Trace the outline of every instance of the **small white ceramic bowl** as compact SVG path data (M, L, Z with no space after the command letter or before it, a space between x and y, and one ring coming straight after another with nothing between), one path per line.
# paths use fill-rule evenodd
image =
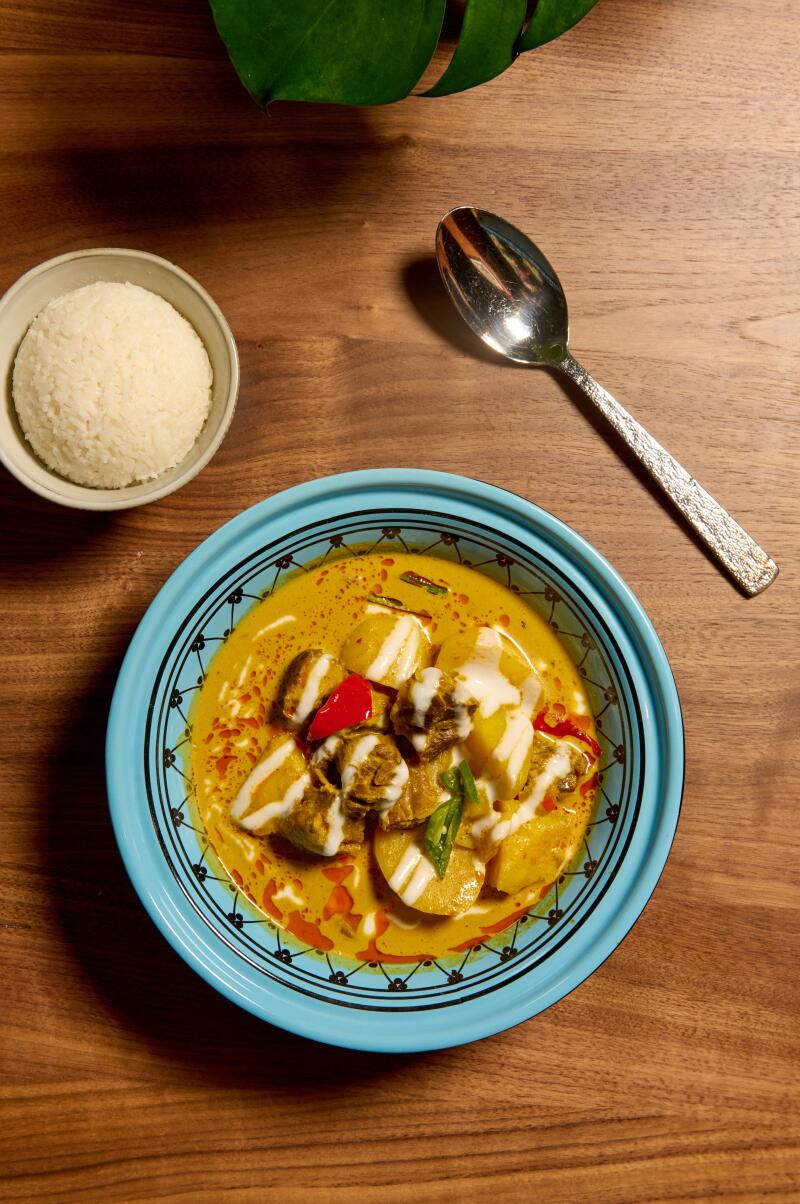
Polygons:
M202 470L217 450L231 422L238 394L239 369L236 345L225 317L207 292L187 273L159 256L136 250L97 248L70 253L45 261L19 278L0 299L0 374L5 383L4 405L0 408L0 460L24 485L49 500L77 509L110 510L129 508L154 501L179 489ZM152 480L118 489L97 489L73 483L46 467L34 452L22 433L13 403L11 383L14 358L30 323L49 301L69 291L98 281L134 283L163 297L190 322L205 345L213 372L212 399L208 419L190 452L178 465Z

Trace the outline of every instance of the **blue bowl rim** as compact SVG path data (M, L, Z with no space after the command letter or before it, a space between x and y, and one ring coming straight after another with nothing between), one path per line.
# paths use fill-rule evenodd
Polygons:
M374 469L331 475L288 488L244 510L203 540L175 569L153 599L134 634L120 670L110 710L106 741L107 784L112 824L125 868L148 914L171 945L203 979L237 1005L276 1026L316 1041L359 1050L406 1053L455 1046L492 1035L527 1020L566 996L600 967L634 926L658 884L674 840L681 809L685 769L683 716L673 674L658 634L635 594L613 567L587 540L554 515L510 490L459 475L421 469ZM459 499L490 512L508 512L535 536L543 532L581 563L581 567L627 614L650 659L670 738L675 744L671 761L665 768L662 807L670 814L656 848L651 849L623 911L593 952L581 955L579 967L566 974L554 992L541 1001L523 1000L493 1018L462 1023L457 1015L449 1035L399 1034L389 1028L376 1034L330 1032L326 1028L327 1005L314 1006L322 1019L312 1022L288 1008L279 1016L280 999L269 1006L243 996L237 985L214 972L159 906L137 848L131 845L125 825L125 781L120 751L126 747L127 705L136 691L136 665L165 606L175 601L184 581L211 563L232 538L243 533L251 524L273 521L304 505L338 497L395 488L445 496L451 505Z

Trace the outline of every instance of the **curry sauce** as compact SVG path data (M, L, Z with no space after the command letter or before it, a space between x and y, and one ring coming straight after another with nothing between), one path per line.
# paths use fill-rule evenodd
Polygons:
M421 554L353 554L292 575L240 621L212 660L192 713L190 766L199 820L217 857L240 891L261 913L305 945L361 961L409 963L461 953L485 941L545 902L556 881L581 849L593 808L598 754L594 721L581 677L553 630L511 590L466 566ZM327 857L303 850L276 830L260 835L242 828L243 798L256 770L288 734L279 704L287 667L308 649L322 649L327 659L316 675L329 672L332 659L358 655L359 632L367 617L386 615L411 621L421 634L414 658L432 664L443 647L457 650L477 630L495 632L542 683L535 712L528 721L547 741L549 732L569 733L569 745L560 740L561 757L567 752L560 791L530 788L522 795L506 760L493 780L506 783L481 799L485 812L453 850L451 875L468 862L479 870L477 883L455 915L425 914L407 890L413 868L425 861L424 823L416 825L413 813L403 822L411 831L382 831L384 817L368 816L366 835ZM490 715L470 733L463 755L488 766L505 736ZM292 754L310 758L306 727L292 734ZM375 687L390 706L397 697L397 685ZM460 659L452 652L443 672L459 675ZM368 668L388 658L384 641ZM429 870L425 888L435 896L437 881ZM488 831L495 841L489 853L480 852ZM418 675L417 694L427 691L423 669ZM414 578L439 585L429 591ZM396 808L408 805L408 790Z

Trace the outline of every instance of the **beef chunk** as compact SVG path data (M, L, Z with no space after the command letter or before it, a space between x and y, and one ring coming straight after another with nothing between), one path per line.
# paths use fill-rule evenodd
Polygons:
M401 687L391 713L395 731L408 739L423 760L435 759L444 751L468 736L471 725L471 717L478 704L473 700L463 698L463 687L459 687L453 675L442 669L432 667L421 670Z

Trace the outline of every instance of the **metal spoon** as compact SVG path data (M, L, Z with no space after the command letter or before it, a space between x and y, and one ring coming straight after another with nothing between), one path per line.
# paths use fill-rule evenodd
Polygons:
M573 358L568 349L568 314L566 300L557 275L541 251L517 229L494 214L467 206L453 208L440 222L436 238L436 256L441 275L455 305L464 320L495 351L517 362L550 366L571 377L622 438L745 593L752 596L764 590L778 576L778 566L717 501Z

